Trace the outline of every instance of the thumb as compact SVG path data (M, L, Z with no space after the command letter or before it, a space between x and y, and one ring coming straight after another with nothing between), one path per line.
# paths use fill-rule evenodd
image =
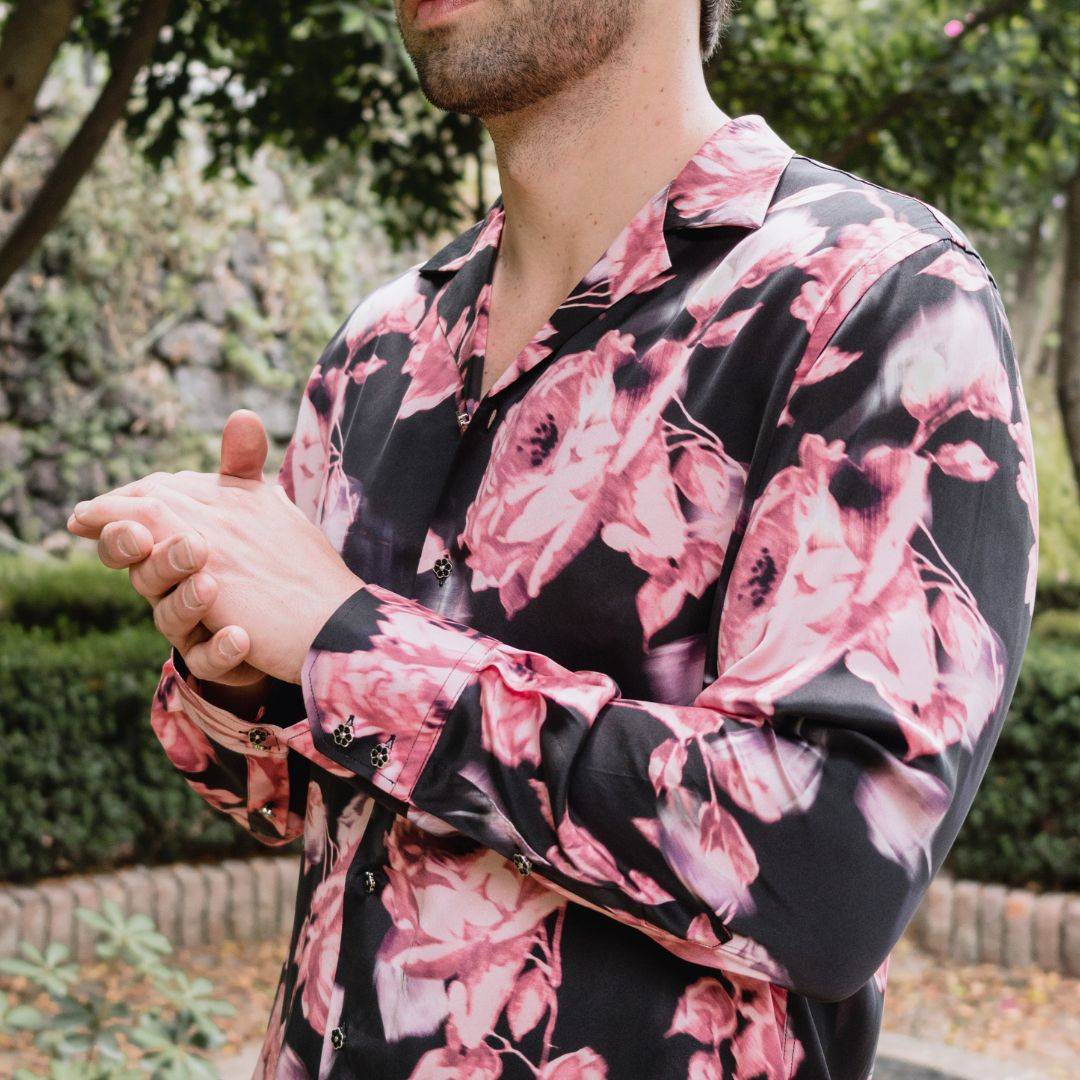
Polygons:
M222 434L219 472L224 475L253 480L262 480L264 467L268 452L268 439L262 421L256 413L247 409L239 409L232 412L226 421Z

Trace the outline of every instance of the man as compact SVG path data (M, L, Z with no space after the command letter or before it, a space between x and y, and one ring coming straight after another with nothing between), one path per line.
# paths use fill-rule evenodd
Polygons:
M257 1073L264 1077L818 1078L870 1076L882 1011L888 955L948 851L981 780L1013 692L1030 625L1037 552L1037 512L1028 414L997 286L965 235L936 209L794 152L759 115L728 117L709 100L701 70L727 8L694 0L398 0L398 20L426 93L438 105L479 115L493 136L503 193L480 223L355 307L311 372L277 485L263 481L266 438L253 413L234 412L223 434L221 474L157 474L80 505L70 523L154 605L156 623L174 645L153 703L152 727L194 789L270 846L304 837L296 919Z

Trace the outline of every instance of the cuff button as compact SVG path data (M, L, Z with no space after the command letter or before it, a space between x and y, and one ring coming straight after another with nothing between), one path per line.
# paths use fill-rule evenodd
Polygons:
M378 743L370 750L370 760L373 767L377 769L384 767L389 761L391 749L396 736L392 735L389 739L384 742Z
M332 737L336 745L343 748L348 746L353 739L352 725L354 720L354 716L350 715L345 722L337 725L332 731Z
M248 739L251 745L257 749L262 749L266 747L270 738L270 733L265 727L254 727L248 730Z

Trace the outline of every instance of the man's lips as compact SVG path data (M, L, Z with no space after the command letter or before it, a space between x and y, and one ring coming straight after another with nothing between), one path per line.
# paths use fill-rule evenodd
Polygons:
M426 29L446 22L452 18L462 9L476 2L476 0L414 0L413 6L413 25L419 29Z

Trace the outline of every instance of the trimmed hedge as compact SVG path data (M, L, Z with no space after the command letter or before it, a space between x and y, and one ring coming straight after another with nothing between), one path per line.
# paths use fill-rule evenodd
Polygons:
M1008 718L972 808L946 861L957 877L1011 885L1070 890L1080 889L1080 658L1080 648L1075 643L1031 637Z
M56 571L34 570L20 580L0 570L0 675L0 816L4 837L0 845L0 880L20 883L67 872L103 869L135 862L154 863L265 852L265 847L196 795L167 758L149 724L150 704L169 646L153 626L148 603L132 591L125 575L77 562ZM126 603L125 592L138 603Z

